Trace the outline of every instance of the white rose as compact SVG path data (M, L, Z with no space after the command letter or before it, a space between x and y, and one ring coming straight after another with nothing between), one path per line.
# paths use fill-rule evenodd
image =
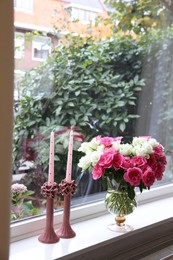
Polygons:
M135 146L134 149L134 154L137 156L145 156L145 152L142 147L138 145L139 146Z
M102 145L99 145L97 148L97 152L102 153L104 150L105 149L104 145L100 144Z
M118 152L121 146L121 141L120 140L118 141L112 142L112 147L116 149Z
M128 144L121 144L119 151L122 155L127 156L131 154L132 152L132 145L127 143Z
M144 144L143 148L146 152L146 154L152 154L153 152L153 148L149 143L145 143L147 144Z
M88 154L84 156L79 160L78 166L83 169L81 170L84 171L88 168L89 168L91 164L90 155Z
M100 144L99 140L96 140L96 138L94 138L90 141L92 142L89 142L89 148L92 150L97 150L97 149Z
M157 139L152 138L148 140L149 144L153 147L155 147L160 144L155 140Z
M147 158L149 158L149 154L153 153L153 151L152 146L148 143L143 144L142 146L138 145L139 146L134 147L134 150L137 156L143 156Z
M132 143L133 146L136 146L141 145L147 141L146 138L142 137L134 137Z
M79 148L78 151L80 151L84 153L87 153L89 147L89 143L87 142L83 142Z
M90 154L90 159L93 166L95 166L99 160L100 158L101 152L97 151L95 151Z

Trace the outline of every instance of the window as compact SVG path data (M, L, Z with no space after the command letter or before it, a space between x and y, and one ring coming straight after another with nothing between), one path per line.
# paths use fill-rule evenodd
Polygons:
M15 81L14 88L14 100L16 103L19 99L20 101L20 84L22 77L23 79L24 73L24 72L19 70L15 70L14 73L14 83Z
M78 19L83 22L85 23L94 22L98 15L96 12L91 11L77 8L72 7L71 12L71 18L74 19Z
M8 227L8 207L6 207L9 202L9 192L8 192L11 178L9 178L11 156L10 158L11 151L10 150L11 144L12 112L11 114L12 106L12 73L13 75L11 63L12 65L13 48L12 43L12 26L5 27L7 31L4 30L4 24L0 23L0 33L4 41L1 41L0 46L1 46L0 50L1 54L0 56L1 60L0 67L1 65L0 74L1 90L4 95L0 95L1 102L0 103L1 108L0 111L0 119L2 122L0 123L1 153L0 159L1 163L2 170L0 174L1 176L0 188L1 194L1 201L2 205L6 205L1 213L0 222L0 226L4 228L1 229L1 240L0 249L1 255L8 251L7 246L9 242L8 237L8 229L5 227ZM3 21L8 21L6 25L9 25L9 19L13 20L10 16L10 3L7 2L7 5L2 5L3 9L0 8L0 16ZM30 219L28 230L22 229L27 233L31 227L32 219ZM18 222L16 226L16 231L22 225ZM8 259L7 252L2 259ZM40 226L41 220L40 218L37 227ZM50 125L50 120L47 124ZM166 188L161 189L166 191ZM157 231L159 226L156 226ZM78 94L76 91L76 97ZM96 123L94 122L92 126ZM169 227L169 224L166 226ZM83 213L87 213L86 211ZM145 212L142 216L144 216ZM170 113L169 118L170 120ZM3 112L6 111L6 113ZM170 128L169 131L170 134ZM86 214L83 215L86 216ZM11 33L6 32L11 32Z
M29 207L26 199L25 215L16 217L14 212L12 220L17 220L27 217L43 214L45 201L40 192L40 187L47 179L49 160L49 141L51 129L56 129L55 146L55 178L58 183L65 177L67 158L68 139L70 126L75 125L73 177L76 181L78 188L72 202L73 206L86 205L90 208L90 203L103 200L105 194L100 180L94 181L90 172L86 171L82 174L77 164L81 155L78 150L80 143L98 134L116 136L121 135L128 139L135 135L151 135L161 142L165 147L169 163L163 182L158 182L159 186L173 182L172 169L172 145L171 133L172 129L171 98L172 93L170 81L164 81L165 75L169 76L166 72L171 66L170 60L165 60L166 57L171 57L171 49L165 37L162 38L163 44L154 49L156 45L149 46L144 56L141 51L144 45L129 35L119 34L107 40L91 40L90 33L88 38L83 34L73 38L73 32L68 34L63 28L59 35L62 43L51 51L51 44L52 38L44 36L34 36L32 43L32 57L34 61L44 61L44 63L26 71L26 67L20 67L21 72L25 70L24 77L20 74L18 84L20 94L15 109L15 116L13 150L13 182L19 182L27 186L28 190L33 192L30 197L33 208ZM72 16L85 21L94 20L98 13L78 8L72 8ZM61 211L62 203L62 198L58 198L55 205L57 211ZM51 18L52 13L47 13L45 19ZM27 49L27 55L31 55L31 50ZM162 68L162 57L166 65ZM41 4L46 8L44 0ZM19 70L17 63L15 70ZM84 27L80 27L82 33ZM27 22L24 17L23 23ZM66 22L65 16L63 21Z
M33 4L33 0L14 0L14 6L17 10L18 9L25 11L32 11L33 7L32 9Z
M74 20L78 20L82 22L83 23L94 23L97 17L98 17L98 13L90 10L82 9L73 7L69 7L68 6L67 11L72 21Z
M15 57L16 59L20 59L23 58L24 54L25 47L24 49L25 42L24 33L15 32Z
M33 58L35 60L46 60L46 59L49 55L51 51L51 39L48 37L39 36L39 37L34 36L34 38L32 42L32 46Z

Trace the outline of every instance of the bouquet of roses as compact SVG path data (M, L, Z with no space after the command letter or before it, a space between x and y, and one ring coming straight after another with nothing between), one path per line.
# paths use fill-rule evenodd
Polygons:
M139 187L141 193L145 189L149 189L153 185L156 180L161 180L163 176L165 170L166 162L166 155L165 157L163 146L153 138L148 136L138 137L134 137L130 143L123 143L123 137L104 137L98 136L93 138L90 142L83 142L78 150L85 154L80 160L78 166L84 171L88 168L91 172L94 180L101 178L104 179L107 177L114 180L122 187L127 190L129 198L132 199L135 197L135 188Z

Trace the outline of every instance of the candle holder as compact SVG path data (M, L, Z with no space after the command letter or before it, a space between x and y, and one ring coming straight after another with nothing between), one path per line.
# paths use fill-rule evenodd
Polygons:
M49 244L51 243L55 243L59 241L59 238L55 232L53 226L53 217L54 203L54 199L56 195L60 193L60 189L58 184L54 182L52 185L49 185L48 182L45 182L41 188L41 192L43 196L47 198L46 209L46 225L45 229L42 234L38 237L38 239L40 242Z
M63 220L62 224L59 229L58 229L56 233L58 237L63 238L72 238L76 236L76 234L71 227L70 222L70 209L71 199L71 195L73 195L77 187L77 186L74 180L67 182L64 178L59 185L61 194L64 196L64 205Z

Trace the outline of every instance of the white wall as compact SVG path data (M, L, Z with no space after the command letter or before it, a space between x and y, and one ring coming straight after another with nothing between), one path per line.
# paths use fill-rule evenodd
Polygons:
M0 260L7 260L9 253L9 239L10 207L10 195L11 173L11 154L12 132L12 117L13 109L12 111L13 95L13 32L13 0L1 0L0 3Z

